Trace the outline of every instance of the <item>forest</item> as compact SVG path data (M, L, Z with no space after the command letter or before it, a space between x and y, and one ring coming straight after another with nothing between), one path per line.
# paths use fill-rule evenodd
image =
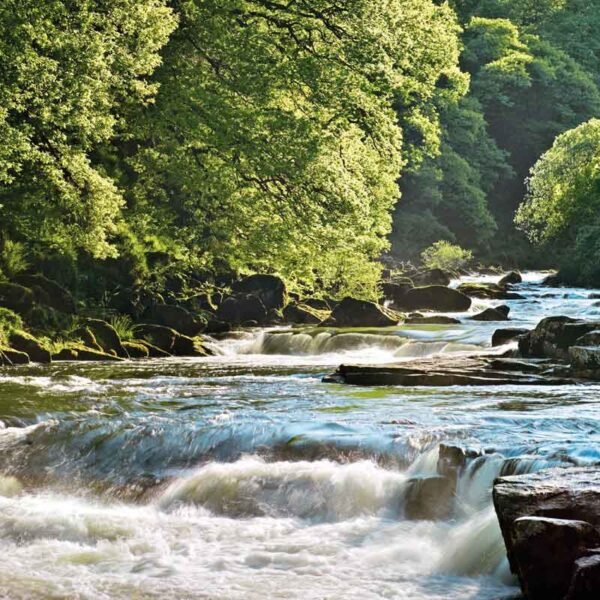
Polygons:
M558 267L565 281L586 285L600 282L599 194L600 78L600 2L593 0L495 0L440 2L432 0L190 0L5 0L0 8L0 277L8 282L28 273L41 273L70 291L82 305L118 307L123 295L185 294L230 284L236 277L253 273L277 274L298 294L375 298L383 265L418 263L423 252L442 241L457 245L477 263L510 267Z

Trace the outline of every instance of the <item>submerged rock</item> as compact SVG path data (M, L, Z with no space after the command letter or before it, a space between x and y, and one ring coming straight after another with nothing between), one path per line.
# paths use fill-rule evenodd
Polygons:
M470 307L472 302L470 298L459 291L453 289L441 286L428 286L414 288L407 291L399 305L406 310L416 310L425 309L442 312L466 312Z
M320 326L331 327L385 327L397 325L400 321L402 316L394 311L372 302L346 297L333 310L329 318L322 322Z
M234 292L244 294L249 294L259 297L266 310L273 309L280 310L284 308L288 300L285 282L279 277L274 275L256 274L245 278L233 284L232 288Z

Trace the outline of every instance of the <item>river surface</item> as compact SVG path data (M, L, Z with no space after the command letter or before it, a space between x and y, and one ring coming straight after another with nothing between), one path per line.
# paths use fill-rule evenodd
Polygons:
M118 364L60 363L0 370L0 598L163 599L211 598L218 599L471 599L496 600L518 597L518 587L508 571L503 544L491 503L491 483L500 472L524 472L561 464L600 465L600 385L537 387L372 388L325 384L320 379L341 364L390 362L443 353L488 351L492 332L503 324L468 321L455 326L410 326L374 331L248 331L214 345L219 354L212 358L129 361ZM485 451L485 456L471 462L459 481L452 518L442 521L410 521L404 518L404 497L410 477L435 473L440 442ZM587 290L542 288L542 274L530 273L516 290L527 298L509 302L513 326L533 327L543 316L562 314L600 319L600 309ZM475 301L471 313L500 302Z

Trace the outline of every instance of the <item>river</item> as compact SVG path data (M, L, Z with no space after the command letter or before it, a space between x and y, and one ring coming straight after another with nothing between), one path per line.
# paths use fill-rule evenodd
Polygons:
M321 378L342 363L378 363L443 353L488 351L491 334L500 324L466 321L461 325L407 326L377 331L248 331L212 344L218 355L210 358L128 361L117 364L66 363L0 369L0 598L39 598L282 599L467 599L496 600L518 596L517 584L508 571L503 544L491 502L491 482L501 471L524 472L561 464L600 465L600 385L541 387L364 388L322 383ZM486 451L484 457L472 461L459 481L452 520L411 521L404 518L403 505L408 478L435 472L440 442ZM517 289L526 299L510 301L512 326L532 327L544 316L561 314L600 319L600 308L586 290L541 287L542 273L528 273ZM471 313L498 302L476 301Z

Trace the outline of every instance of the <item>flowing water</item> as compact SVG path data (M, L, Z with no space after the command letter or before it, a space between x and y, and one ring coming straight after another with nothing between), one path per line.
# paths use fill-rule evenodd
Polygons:
M340 364L388 362L438 354L488 351L492 332L500 324L469 322L452 326L408 326L383 330L324 331L318 330L243 332L213 344L219 355L206 359L167 359L105 364L62 363L0 370L0 598L104 598L335 599L511 599L519 592L507 569L503 544L491 503L491 483L499 473L531 471L558 464L600 464L600 385L549 387L370 388L325 384L320 379ZM408 479L435 473L440 442L478 450L485 455L471 461L459 478L451 519L413 522L403 516ZM557 314L600 318L600 309L585 290L541 288L542 274L531 273L518 289L527 299L509 302L513 326L532 326L545 316ZM498 302L476 301L471 313Z

